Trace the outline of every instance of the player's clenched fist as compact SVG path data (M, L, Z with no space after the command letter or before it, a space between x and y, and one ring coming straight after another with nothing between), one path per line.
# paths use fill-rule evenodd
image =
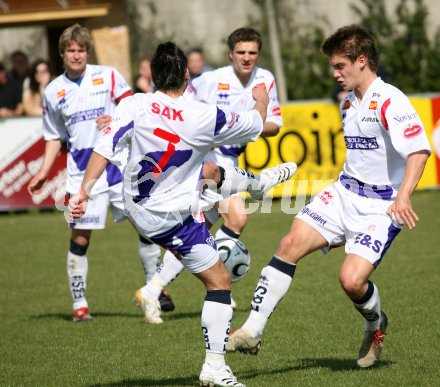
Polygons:
M70 217L74 220L79 219L86 211L88 200L88 198L87 193L83 192L80 193L75 195L70 198L68 203L69 213Z
M267 92L265 87L255 86L252 90L252 95L255 100L267 105L269 101L268 93Z

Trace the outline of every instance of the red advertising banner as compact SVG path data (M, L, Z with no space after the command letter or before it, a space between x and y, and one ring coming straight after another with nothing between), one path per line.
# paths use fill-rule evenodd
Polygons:
M54 208L56 201L64 200L65 192L66 160L66 151L59 153L48 179L42 188L41 193L31 196L27 191L27 185L40 168L43 158L45 143L41 133L41 118L25 118L8 120L0 122L0 127L5 139L0 146L0 211L6 211L33 208Z
M432 131L432 139L433 153L431 157L435 157L436 161L437 169L437 181L440 185L440 97L436 97L432 99L433 128Z

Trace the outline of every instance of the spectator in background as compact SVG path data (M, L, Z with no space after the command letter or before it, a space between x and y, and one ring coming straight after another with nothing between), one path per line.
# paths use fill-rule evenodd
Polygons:
M0 63L0 118L8 118L16 116L21 116L24 112L22 101L22 88L21 83L10 76L7 71L3 63Z
M30 68L28 58L26 54L21 51L14 51L10 56L12 67L10 71L10 76L17 81L22 85L26 77L28 77L30 73Z
M41 116L43 112L43 106L44 90L47 85L53 78L53 73L49 62L42 59L38 59L31 64L30 76L25 79L23 85L23 105L25 114L29 116Z
M203 49L200 47L195 47L188 50L187 52L188 64L188 68L190 76L190 81L199 76L204 72L213 70L213 68L205 64Z
M135 93L143 93L154 92L155 90L154 84L152 79L151 68L151 56L145 56L139 60L138 73L135 80L135 85L134 89Z

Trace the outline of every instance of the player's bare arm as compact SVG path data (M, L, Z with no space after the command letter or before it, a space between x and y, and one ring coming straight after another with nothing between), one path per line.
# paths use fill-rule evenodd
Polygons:
M265 122L267 114L267 108L269 101L269 99L268 94L264 88L258 87L254 87L252 90L252 95L256 102L256 103L253 110L257 110L261 116L263 121L264 122Z
M45 149L43 163L40 169L36 175L32 179L28 185L27 189L30 194L37 194L41 192L41 188L47 179L49 173L54 163L56 158L60 151L62 146L62 140L48 140L45 145Z
M388 208L387 213L390 216L394 215L398 223L406 226L410 229L414 228L419 219L412 207L410 197L417 185L421 177L428 158L430 154L427 150L423 150L412 153L408 157L405 175L396 198L392 205Z
M279 132L280 128L277 123L266 121L264 124L262 133L261 134L262 137L269 137L276 136Z

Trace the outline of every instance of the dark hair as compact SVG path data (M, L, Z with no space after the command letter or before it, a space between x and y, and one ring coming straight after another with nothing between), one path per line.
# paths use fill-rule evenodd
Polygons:
M172 42L166 42L158 45L151 62L151 68L153 81L157 89L161 91L177 90L183 87L185 80L185 76L187 69L187 59L183 51Z
M3 62L0 62L0 72L7 70L6 69L6 68Z
M368 60L368 65L372 71L377 71L379 55L375 39L366 29L358 25L354 24L342 27L337 30L324 41L321 46L321 52L330 57L335 54L344 55L353 63L357 60L360 55L364 55Z
M12 60L17 57L21 57L20 56L26 59L27 61L28 57L27 56L24 52L20 50L17 50L15 51L10 54L11 61Z
M37 81L35 77L35 76L37 72L37 67L41 64L46 64L46 65L51 76L52 77L53 76L53 72L51 68L51 65L48 60L38 59L32 63L30 73L30 88L32 93L38 93L40 90L40 85Z
M261 51L262 45L262 39L260 33L252 28L248 27L244 27L237 29L230 34L228 38L228 46L231 52L233 51L236 44L240 42L256 42L258 45L258 50Z

